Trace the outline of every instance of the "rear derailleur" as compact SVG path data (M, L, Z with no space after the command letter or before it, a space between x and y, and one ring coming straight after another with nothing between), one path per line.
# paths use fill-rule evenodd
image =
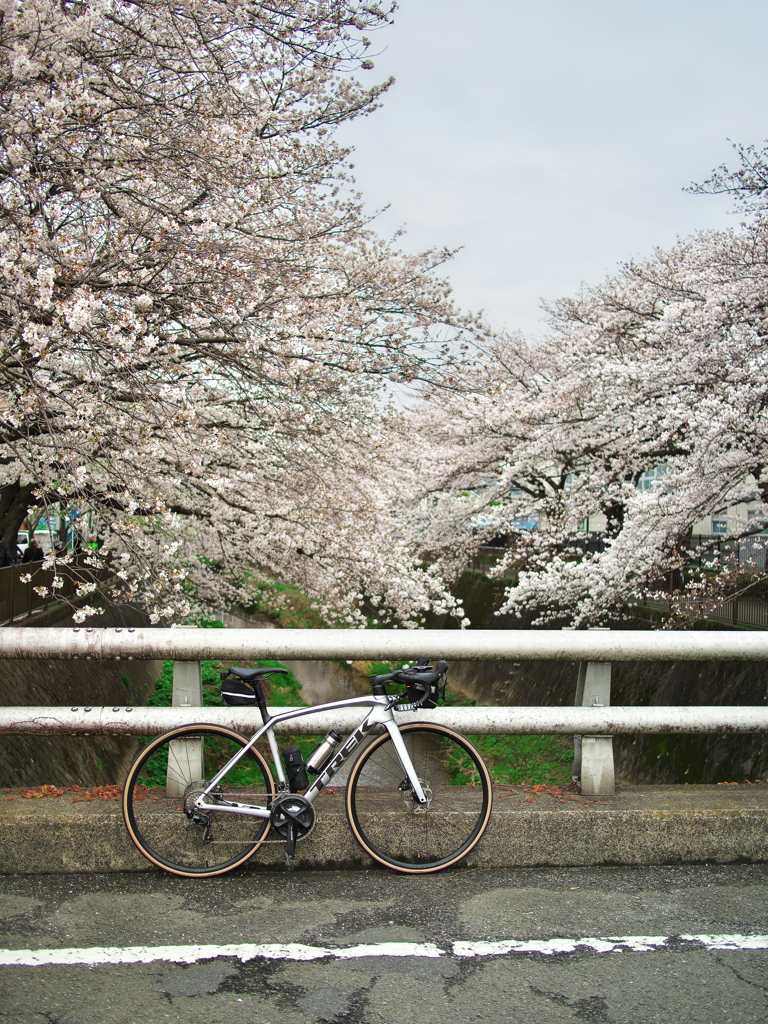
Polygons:
M206 845L213 842L213 836L209 816L194 804L198 798L205 790L205 783L192 783L185 789L183 809L185 816L191 821L196 824L204 827L203 844Z

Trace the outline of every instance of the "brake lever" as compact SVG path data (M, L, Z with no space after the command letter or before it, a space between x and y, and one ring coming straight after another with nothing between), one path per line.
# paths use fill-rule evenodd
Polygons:
M421 698L417 701L412 703L412 709L414 712L421 708L426 701L430 696L431 691L428 686L424 691ZM419 685L418 683L415 685Z

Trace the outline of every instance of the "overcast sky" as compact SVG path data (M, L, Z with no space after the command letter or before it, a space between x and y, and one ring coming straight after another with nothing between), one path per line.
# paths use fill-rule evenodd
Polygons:
M544 328L540 301L575 293L583 281L594 285L620 263L700 229L736 225L727 197L695 196L681 191L723 162L736 163L729 142L760 143L768 136L767 0L526 0L402 0L393 25L375 35L375 78L397 77L380 110L346 128L342 140L354 145L357 180L370 210L391 205L378 224L383 233L406 227L405 247L464 246L447 271L460 306L484 310L492 323L535 336Z

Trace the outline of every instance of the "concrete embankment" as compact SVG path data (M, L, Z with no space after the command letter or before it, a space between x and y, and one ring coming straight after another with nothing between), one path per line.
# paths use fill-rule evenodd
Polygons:
M0 706L71 706L144 705L163 667L160 661L101 661L53 659L6 659L0 673ZM3 737L0 746L0 786L36 786L44 783L62 786L78 783L87 786L121 783L135 755L136 745L131 737L10 735ZM95 626L146 627L149 623L148 615L126 606L105 605L92 621ZM15 625L28 627L33 635L42 636L48 627L60 628L75 625L71 609L62 603Z
M536 866L627 865L710 862L768 862L768 784L734 786L622 786L614 797L591 800L569 794L536 793L524 787L499 790L487 833L464 863L466 867L501 868ZM70 792L56 798L26 799L6 791L0 795L0 871L21 874L155 870L129 842L117 801L73 801ZM314 831L297 847L297 869L356 868L373 866L355 842L345 816L341 791L323 796L317 804L318 818ZM265 843L249 864L253 870L283 868L283 843Z
M768 777L768 733L722 733L705 736L672 736L661 734L640 734L615 737L614 750L617 777L638 784L712 784L727 781L742 781ZM739 705L755 706L768 704L768 680L765 662L682 662L614 662L612 676L611 703L618 706ZM574 703L578 672L577 662L529 661L480 662L452 662L449 685L487 706L568 706ZM517 630L530 627L530 621L509 615L496 615L507 581L489 578L480 572L466 572L457 583L453 593L461 599L474 629ZM652 630L652 622L621 620L612 625L617 630ZM428 618L426 628L456 628L448 615ZM695 628L703 633L730 631L725 624L699 623Z

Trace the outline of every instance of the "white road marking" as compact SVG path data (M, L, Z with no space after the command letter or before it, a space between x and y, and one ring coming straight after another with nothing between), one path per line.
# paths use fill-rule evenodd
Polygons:
M344 959L349 959L370 956L389 956L404 957L411 956L435 958L444 955L445 951L434 944L427 943L384 942L375 944L365 944L344 948L336 948L329 951L331 955Z
M546 955L575 952L579 947L589 948L598 953L620 952L626 950L640 952L665 947L671 938L703 946L708 950L723 949L768 949L768 935L698 935L688 934L673 936L634 936L616 937L555 938L547 940L517 940L466 942L453 942L453 956L467 957L508 955L514 953L538 953Z
M745 936L741 935L713 935L708 934L704 935L683 935L679 936L682 940L700 943L710 950L721 949L761 949L768 948L768 936L762 935Z
M24 950L0 950L0 966L85 965L147 963L162 961L185 964L222 957L232 957L244 962L258 958L299 961L306 961L324 958L351 959L374 956L435 958L443 956L480 957L533 953L548 955L574 952L583 947L600 954L627 951L644 952L665 947L672 940L694 944L710 950L747 950L768 949L768 935L686 934L675 936L647 936L556 938L545 940L455 941L449 949L443 949L432 943L388 942L341 947L324 947L299 944L252 944L107 947Z
M622 949L637 951L645 951L665 945L668 940L667 936L630 936L628 937L606 938L587 937L581 938L555 938L547 940L514 940L474 942L454 942L453 947L453 955L463 957L507 955L511 953L539 953L547 955L575 952L579 947L587 947L598 953L613 952Z
M167 961L175 963L190 963L220 957L234 957L244 962L257 958L305 961L329 957L348 959L369 956L414 957L439 957L445 953L432 943L386 942L375 944L335 948L295 944L253 944L109 947L26 950L0 950L0 966L88 965L144 963Z

